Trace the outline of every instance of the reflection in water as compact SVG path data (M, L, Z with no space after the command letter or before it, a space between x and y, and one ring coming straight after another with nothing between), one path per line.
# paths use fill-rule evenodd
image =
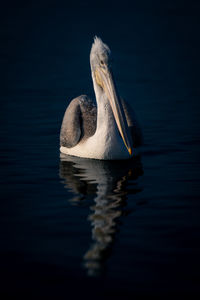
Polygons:
M119 219L121 215L126 213L124 209L126 205L127 191L126 187L128 182L132 183L131 192L128 193L134 194L140 191L136 183L136 179L143 174L141 162L140 162L139 158L129 161L104 161L88 159L84 159L76 157L68 156L61 154L60 167L60 175L66 188L76 195L73 199L70 200L73 204L80 205L84 203L84 201L92 201L92 205L90 207L91 212L88 218L90 220L92 228L92 237L93 243L84 256L84 265L87 270L88 275L93 276L99 275L103 272L106 259L111 253L116 233L118 229Z

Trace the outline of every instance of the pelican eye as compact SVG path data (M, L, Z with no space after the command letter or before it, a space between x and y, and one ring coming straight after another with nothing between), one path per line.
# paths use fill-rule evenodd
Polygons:
M104 61L102 60L100 61L101 65L104 65Z

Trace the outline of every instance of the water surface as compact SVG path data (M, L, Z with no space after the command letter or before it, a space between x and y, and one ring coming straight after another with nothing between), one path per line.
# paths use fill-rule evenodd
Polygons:
M1 12L0 46L1 60L1 98L0 125L1 171L0 234L1 238L0 257L2 280L1 292L4 298L18 295L31 298L67 299L70 293L74 298L129 299L150 295L162 297L199 295L200 257L200 176L199 141L200 124L199 55L199 2L169 1L163 5L159 1L121 4L103 3L101 9L95 3L71 4L49 1L48 5L35 2L31 4L14 4L5 6ZM105 162L59 156L59 131L65 109L71 99L81 94L88 94L94 98L90 74L89 55L92 39L96 33L111 47L114 59L113 70L120 94L134 107L141 124L144 136L144 145L141 156L129 162Z

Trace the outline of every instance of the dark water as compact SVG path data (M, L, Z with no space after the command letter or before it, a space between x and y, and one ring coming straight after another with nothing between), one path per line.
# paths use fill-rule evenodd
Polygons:
M199 2L183 1L149 1L112 3L105 2L91 3L84 1L80 3L57 2L29 3L9 2L1 8L0 44L1 80L0 141L1 154L0 159L1 167L0 238L1 292L3 298L20 296L36 299L77 299L81 297L92 299L132 299L144 296L157 296L161 298L176 296L194 297L200 295L200 159L199 155L200 109L200 99L199 68L200 64L199 21ZM114 72L121 95L134 106L143 129L145 143L141 157L130 162L106 162L71 158L59 159L59 131L65 109L70 100L80 94L93 94L89 62L89 55L92 39L96 33L111 47L114 58Z

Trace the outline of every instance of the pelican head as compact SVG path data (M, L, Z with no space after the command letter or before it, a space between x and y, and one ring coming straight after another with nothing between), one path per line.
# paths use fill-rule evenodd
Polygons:
M111 52L108 46L104 43L103 43L101 39L95 36L94 41L91 50L90 57L90 61L92 73L93 81L95 81L95 88L98 89L98 93L105 93L110 103L116 123L119 131L126 147L130 155L132 155L132 141L124 112L121 102L117 92L112 73L111 68Z

